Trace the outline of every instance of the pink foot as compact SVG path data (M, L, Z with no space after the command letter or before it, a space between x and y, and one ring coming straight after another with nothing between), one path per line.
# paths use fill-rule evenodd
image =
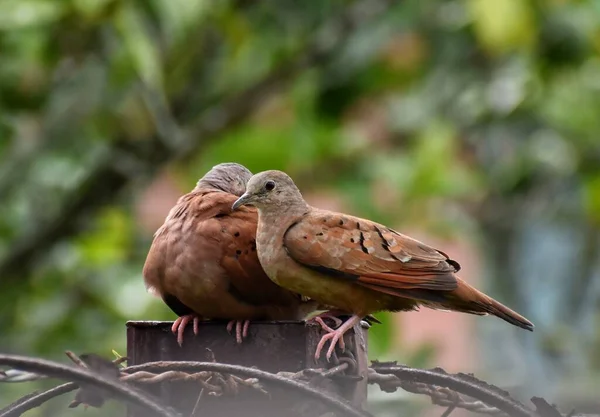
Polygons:
M327 361L329 361L338 343L343 352L345 349L345 344L343 338L344 334L362 320L361 317L356 315L351 315L353 316L349 319L341 326L338 329L334 330L325 325L322 325L323 329L328 333L322 337L317 346L315 354L315 360L319 359L321 352L324 347L326 342L330 339L330 346L326 354Z
M240 345L243 341L243 339L247 337L248 333L248 328L251 320L231 320L227 325L227 331L231 334L234 325L235 323L236 329L236 342Z
M193 329L194 335L197 335L199 330L199 321L203 319L200 316L193 314L183 316L179 317L173 324L171 329L172 333L177 335L177 342L181 348L182 347L185 328L190 321L193 321Z
M308 320L307 319L307 323L315 322L321 326L327 333L333 331L332 328L325 324L323 319L329 319L333 321L335 329L338 327L344 322L335 315L348 314L340 310L329 310L318 315Z

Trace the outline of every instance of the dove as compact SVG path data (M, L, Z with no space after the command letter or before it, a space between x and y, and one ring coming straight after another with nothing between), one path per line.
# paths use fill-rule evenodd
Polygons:
M362 218L312 207L307 203L291 178L283 172L272 170L256 174L248 181L245 192L233 205L234 211L250 205L258 209L257 247L258 257L265 272L274 283L291 291L350 314L350 318L336 329L322 327L326 332L317 345L315 359L319 358L326 343L331 342L325 357L329 360L336 346L344 348L343 335L367 315L380 311L403 311L418 310L419 306L480 315L493 315L521 328L532 331L534 326L529 320L469 285L457 276L461 265L443 252L381 224Z
M143 274L146 287L150 293L161 298L173 312L179 316L172 326L172 332L177 335L177 342L182 346L185 327L192 321L194 334L198 334L199 321L205 319L219 319L230 320L226 329L230 332L235 324L237 342L241 343L247 333L250 320L300 320L316 309L316 303L277 285L270 280L264 272L257 257L255 236L257 224L256 209L249 207L232 212L232 205L245 190L245 183L253 174L243 166L235 163L222 163L212 168L197 184L191 192L181 197L170 211L164 223L156 232L144 265Z
M100 408L110 396L107 392L92 385L86 384L79 384L79 388L75 395L74 400L67 406L70 408L75 408L82 404L85 410L89 407ZM120 376L120 370L117 364L92 353L79 355L79 358L90 370L108 379L118 380Z

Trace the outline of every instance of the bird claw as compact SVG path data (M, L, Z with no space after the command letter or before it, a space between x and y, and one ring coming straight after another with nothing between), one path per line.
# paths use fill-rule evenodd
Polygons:
M326 356L327 361L329 362L337 344L345 352L345 343L343 337L346 332L352 328L355 324L360 322L361 316L354 315L335 330L323 324L322 327L327 333L322 337L317 346L315 354L315 359L317 362L327 341L330 340L330 345L327 351ZM318 324L319 322L315 317L315 320Z
M234 324L236 328L236 341L238 344L242 344L244 339L248 336L248 331L250 320L231 320L227 325L227 331L231 334Z
M332 330L322 337L317 346L315 354L315 360L318 360L323 349L327 341L331 339L329 348L327 351L326 356L327 362L329 362L337 344L345 352L345 344L343 336L345 332L341 332L336 330Z
M308 324L315 322L321 326L321 328L327 332L333 331L331 327L330 327L325 324L323 319L331 319L334 323L334 328L337 328L342 325L343 321L334 315L332 312L328 311L320 314L312 318L307 321Z
M181 348L183 343L184 333L186 327L189 322L193 320L193 331L194 335L198 335L199 331L199 324L201 317L197 315L193 314L189 314L184 316L178 317L173 324L171 328L172 333L177 335L177 342Z
M315 316L314 321L320 325L322 329L328 333L334 332L334 329L333 329L326 324L321 317L316 317ZM339 324L338 324L334 327L339 327Z

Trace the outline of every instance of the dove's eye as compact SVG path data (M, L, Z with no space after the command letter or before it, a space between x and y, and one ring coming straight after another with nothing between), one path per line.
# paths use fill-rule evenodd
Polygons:
M275 182L271 180L270 180L266 182L264 187L265 187L266 190L269 191L273 190L275 187Z

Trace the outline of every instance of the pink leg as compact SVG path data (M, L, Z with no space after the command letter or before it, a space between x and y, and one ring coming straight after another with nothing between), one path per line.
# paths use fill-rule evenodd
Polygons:
M251 320L231 320L227 326L227 330L230 334L232 332L234 324L236 328L236 342L239 344L243 343L243 339L247 337L248 333L248 328Z
M199 331L199 322L202 318L200 316L193 314L181 316L174 322L171 329L172 333L177 335L177 343L182 347L185 328L190 321L193 321L193 329L194 335L197 335Z
M334 327L338 327L344 322L335 315L342 315L347 313L341 310L329 310L314 317L308 320L307 323L315 322L319 324L325 331L329 332L332 329L324 323L323 319L328 318L334 322Z
M328 333L334 332L334 329L333 329L326 324L321 317L318 316L313 319L313 320L320 325L322 329ZM338 327L342 324L341 319L339 323L336 322L335 328L336 327ZM335 318L338 320L339 320L339 319Z
M356 324L361 321L361 317L356 315L352 315L352 317L336 330L330 331L322 337L317 346L315 354L315 359L318 360L320 356L322 350L327 340L330 340L330 346L327 352L326 357L327 361L329 361L334 350L336 345L338 342L343 351L345 348L345 344L343 340L343 335Z

